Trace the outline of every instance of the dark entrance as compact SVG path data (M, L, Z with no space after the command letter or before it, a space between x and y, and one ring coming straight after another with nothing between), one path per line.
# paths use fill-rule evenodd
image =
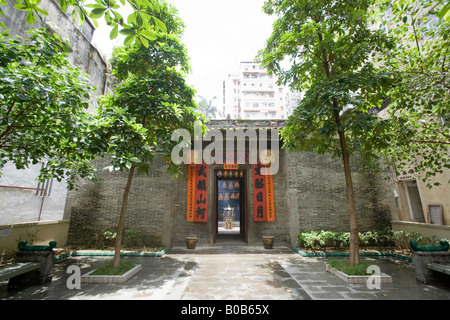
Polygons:
M245 201L245 170L215 170L215 219L214 243L227 243L232 242L243 243L247 241L246 236Z

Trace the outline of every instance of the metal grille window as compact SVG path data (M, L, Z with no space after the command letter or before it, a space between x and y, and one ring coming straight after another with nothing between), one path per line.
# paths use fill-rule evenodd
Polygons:
M53 182L53 178L49 178L43 181L39 181L37 185L36 196L37 197L49 197L51 194ZM42 162L41 166L41 170L45 168L46 167L46 163Z

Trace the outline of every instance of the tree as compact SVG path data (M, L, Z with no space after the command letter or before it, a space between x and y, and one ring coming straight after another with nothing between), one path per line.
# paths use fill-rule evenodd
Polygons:
M88 116L85 112L91 90L87 76L67 62L67 56L70 46L56 35L44 29L30 30L27 40L21 38L11 39L5 31L0 36L0 169L10 160L19 170L43 160L48 161L46 168L40 175L40 179L54 177L60 180L67 179L69 188L73 188L77 177L93 177L93 170L89 164L94 154L84 151L87 141L83 138L88 125Z
M437 0L439 1L431 0L423 0L419 1L413 0L399 0L392 4L392 6L401 11L409 12L409 14L414 13L414 14L419 12L414 10L410 11L412 7L418 8L422 12L419 14L425 16L434 15L440 19L447 22L450 22L450 2L447 0ZM390 5L386 2L385 4ZM382 6L385 8L387 6Z
M119 33L125 35L124 44L131 44L136 40L146 46L149 40L155 40L158 31L166 32L166 25L157 17L161 11L161 4L159 0L120 0L120 3L114 0L94 0L94 3L85 4L86 0L59 0L60 7L63 12L67 12L70 7L72 11L72 16L81 26L89 17L96 27L98 24L97 19L104 18L107 25L111 27L110 38L115 39ZM40 8L41 0L28 1L26 0L16 0L15 8L27 12L26 20L28 24L33 24L36 20L37 15L42 21L42 16L47 16L48 12ZM119 9L127 7L131 11L126 20L121 14ZM8 5L6 0L0 0L0 5ZM4 14L0 6L0 16ZM1 22L0 27L5 27Z
M218 111L216 107L212 106L212 102L217 98L215 97L208 101L206 97L200 96L200 102L198 103L199 111L203 113L207 118L215 118Z
M396 166L398 171L402 172L411 170L432 188L431 178L438 173L442 173L445 168L450 169L449 157L450 135L450 125L449 121L450 111L450 22L440 19L442 11L450 5L439 1L420 0L422 1L402 1L393 5L380 3L384 19L383 23L388 32L400 45L382 55L381 63L395 80L395 85L389 92L390 103L387 114L392 120L392 142L385 151L387 158Z
M159 33L156 41L149 41L147 47L139 43L118 48L114 52L112 61L114 73L121 82L113 92L101 98L97 116L92 125L93 129L92 136L104 143L104 151L112 156L110 170L128 171L128 178L124 193L121 211L118 224L113 267L117 267L119 263L123 229L128 201L128 196L134 174L146 174L150 172L152 161L157 154L164 156L168 165L168 172L175 176L178 168L170 159L170 155L175 143L171 138L171 134L175 129L184 128L193 132L195 122L206 120L195 109L196 105L194 99L195 91L186 84L183 70L189 69L185 55L185 50L173 50L173 47L182 46L178 37L179 33L179 21L173 18L176 14L171 7L163 6L160 14L165 16L168 33Z
M370 59L392 44L381 32L371 30L368 19L373 0L349 0L345 1L267 0L264 6L265 13L278 15L271 34L259 56L264 66L277 75L280 80L296 91L305 91L304 97L287 122L286 126L281 132L287 150L304 151L314 150L320 154L330 153L335 157L342 157L344 169L350 221L350 265L359 264L359 244L358 227L350 165L350 156L356 152L360 153L363 159L369 163L377 160L377 152L386 146L389 139L388 130L390 121L380 119L369 111L382 102L384 89L390 83L388 75L375 69Z

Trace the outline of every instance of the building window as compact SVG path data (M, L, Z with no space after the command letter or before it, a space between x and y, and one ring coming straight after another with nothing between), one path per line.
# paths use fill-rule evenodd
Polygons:
M416 180L411 182L405 182L404 185L407 201L409 208L411 219L412 221L425 222L424 214L423 212L421 199Z

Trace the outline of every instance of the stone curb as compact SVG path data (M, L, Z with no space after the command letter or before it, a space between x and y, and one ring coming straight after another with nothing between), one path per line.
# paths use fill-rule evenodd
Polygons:
M304 257L332 257L345 256L349 256L349 252L334 252L318 253L314 253L304 252L296 248L293 248L294 251ZM360 252L361 257L362 256L389 256L397 258L408 261L409 262L414 262L413 258L412 258L395 253L387 251L383 251L381 252Z
M116 254L112 251L97 251L93 250L95 251L76 251L69 253L61 255L56 256L53 260L59 260L72 256L113 256ZM160 257L164 255L165 255L169 248L166 248L159 252L121 252L120 256L145 257Z
M141 271L142 267L141 265L137 265L122 275L90 275L96 270L93 270L81 276L81 282L84 283L100 283L104 284L109 283L123 283L125 282L140 271Z
M386 274L376 275L348 275L332 267L327 264L326 267L326 271L336 276L340 279L349 284L363 284L368 283L368 281L375 278L380 280L380 283L393 283L392 277Z

